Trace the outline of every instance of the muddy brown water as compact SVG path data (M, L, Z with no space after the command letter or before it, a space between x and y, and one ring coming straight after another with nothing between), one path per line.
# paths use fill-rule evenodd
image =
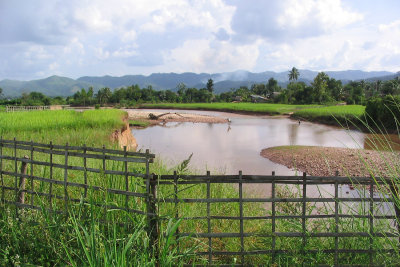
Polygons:
M140 149L148 149L170 167L176 166L193 154L189 167L200 173L205 173L208 169L213 174L236 174L241 170L243 174L268 175L275 171L276 175L302 175L297 172L260 156L260 151L265 148L276 146L297 145L355 148L371 148L367 135L362 132L307 122L300 122L281 116L276 117L266 116L242 115L232 113L204 111L164 110L157 109L145 111L189 113L217 116L230 119L230 123L222 124L200 123L168 123L163 126L154 126L143 129L132 129L133 134L137 140ZM334 196L334 187L329 185L319 186L312 186L308 187L307 197L317 197L321 194L325 197ZM257 197L270 197L270 185L253 184L244 186L246 192ZM340 196L347 197L357 197L361 193L352 190L347 186L342 186L340 190Z
M144 129L133 129L132 132L137 140L139 148L148 149L160 157L170 166L179 164L193 153L190 167L202 172L209 170L214 173L236 174L240 169L245 174L270 174L273 170L278 175L284 175L295 174L296 172L260 156L260 151L265 148L276 146L293 145L302 145L335 147L364 148L365 134L351 130L350 131L334 127L313 123L296 121L285 117L253 116L219 112L170 110L164 112L184 112L217 116L229 118L232 122L224 124L198 123L168 123L164 126L155 126ZM155 110L161 112L165 110Z

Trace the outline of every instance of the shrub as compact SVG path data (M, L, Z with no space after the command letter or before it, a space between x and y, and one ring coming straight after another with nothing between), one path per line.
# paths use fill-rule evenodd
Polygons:
M400 111L399 107L400 101L400 96L395 96L387 95L389 96L375 98L371 99L367 102L366 109L366 113L368 118L368 122L372 125L372 127L376 126L380 128L382 127L385 129L392 130L397 129L398 121L400 117Z

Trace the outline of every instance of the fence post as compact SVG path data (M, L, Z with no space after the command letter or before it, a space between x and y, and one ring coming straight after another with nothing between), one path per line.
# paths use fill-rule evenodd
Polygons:
M159 266L158 257L158 245L157 241L158 237L158 223L156 203L157 193L157 176L149 173L150 164L150 160L148 156L150 151L146 148L146 192L147 196L146 200L147 210L148 233L150 240L150 247L153 247L156 259L156 265Z
M1 198L0 203L4 203L5 199L4 198L5 191L4 186L3 169L3 157L2 159L3 153L3 136L0 136L0 169L0 176L2 192L1 193Z
M19 182L19 186L18 203L23 204L24 204L25 194L25 189L26 179L24 176L27 172L27 162L23 161L21 165L21 172L22 176L20 178ZM25 154L24 159L28 159L30 158L26 155Z
M33 180L34 172L34 166L32 161L34 160L34 153L33 142L31 139L31 153L30 160L31 158L30 169L30 187L31 191L34 192L34 178ZM33 192L30 197L31 197L31 204L33 207L34 203L34 198L35 194Z
M157 175L151 173L150 178L150 204L149 202L150 209L150 213L152 213L150 216L150 240L151 244L154 248L155 252L156 264L156 266L159 266L158 257L159 253L158 248L158 239L159 235L158 220L158 216L156 203L157 199Z
M206 175L207 175L207 218L207 228L208 226L207 233L210 235L211 235L211 203L209 202L211 198L211 194L210 177L210 171L207 171ZM211 265L212 263L212 237L210 236L208 238L208 265Z
M244 233L243 206L243 177L241 169L239 172L239 204L240 224L240 234L241 250L240 248L241 256L241 264L243 265L245 264L244 245Z
M19 198L19 190L18 173L18 169L17 152L17 141L15 137L14 136L13 142L14 148L13 146L14 154L13 152L14 158L14 163L15 181L15 185L14 183L15 191L15 200L18 204ZM18 206L16 206L15 212L16 210L16 215L18 218Z
M49 159L50 169L49 178L52 182L53 178L53 144L51 140L49 144L50 146L50 152ZM49 204L50 210L53 210L52 200L53 188L53 184L51 181L49 184Z
M373 258L374 254L373 245L374 238L373 240L374 228L374 208L373 193L374 181L371 175L370 178L370 191L369 189L370 201L369 222L370 230L369 228L370 235L369 239L370 243L369 250L370 262L370 266L373 266Z
M399 197L398 190L395 185L393 181L392 182L390 185L390 189L392 197L392 202L394 206L396 216L396 220L397 228L399 235L399 247L400 245L400 209L399 204L400 206L400 201Z
M303 238L302 243L302 252L303 256L305 256L306 250L306 227L306 207L307 189L307 181L306 174L307 173L303 172L303 188L302 199L303 197L302 206L302 234ZM304 265L304 258L302 261Z
M174 191L175 213L175 220L178 221L179 217L178 197L178 182L177 171L174 171ZM178 226L176 231L175 240L177 244L177 249L178 253L180 252L179 239L179 226Z
M339 196L339 185L337 179L335 182L334 188L335 186L335 233L338 234L339 230L339 204L338 200ZM339 252L338 254L339 248L339 237L337 236L335 236L335 245L334 264L336 266L338 266L339 258ZM335 173L336 177L339 176L339 172L337 170Z
M276 186L275 179L275 171L272 171L272 178L273 176L272 183L271 195L272 201L272 208L271 212L272 218L272 262L274 265L275 261L275 254L276 246L276 234L275 236L276 228L275 220L276 216L276 205L275 196L276 198L275 190Z
M64 165L64 184L63 182L64 188L64 202L65 216L68 216L68 143L66 143L64 157L65 158Z

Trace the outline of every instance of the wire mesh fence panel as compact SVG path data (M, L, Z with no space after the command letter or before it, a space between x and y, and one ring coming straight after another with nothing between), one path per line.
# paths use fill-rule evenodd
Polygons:
M387 179L332 177L294 176L277 176L273 173L268 176L243 175L240 171L238 175L176 175L163 175L159 177L158 190L163 192L163 187L169 187L170 193L174 187L175 193L157 198L159 213L168 214L174 208L179 211L174 216L182 220L176 235L190 238L191 242L179 244L181 249L197 241L199 248L197 255L212 265L282 264L295 265L300 264L323 265L358 265L362 262L372 265L379 265L383 254L387 255L399 249L396 215L391 195L374 192L372 185L389 183ZM352 194L345 193L349 184L354 189ZM400 257L392 257L394 263L399 262ZM264 188L262 193L256 191Z
M122 210L135 213L146 214L146 194L144 182L148 175L149 163L153 161L154 155L149 153L141 153L108 149L104 147L98 148L83 146L56 145L52 143L46 144L14 140L8 140L0 139L0 165L1 201L19 207L38 209L44 209L54 212L65 213L70 205L79 204L91 204L95 209L108 210Z

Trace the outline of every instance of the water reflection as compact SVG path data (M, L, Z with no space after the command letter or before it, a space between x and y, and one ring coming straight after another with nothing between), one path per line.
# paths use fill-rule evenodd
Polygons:
M366 134L364 141L364 149L379 150L384 150L391 151L395 150L399 151L400 149L400 140L399 135L393 134L380 135L372 134Z
M290 145L295 145L297 142L298 129L300 124L294 123L293 124L289 124L289 130L288 128L289 134L289 141Z

